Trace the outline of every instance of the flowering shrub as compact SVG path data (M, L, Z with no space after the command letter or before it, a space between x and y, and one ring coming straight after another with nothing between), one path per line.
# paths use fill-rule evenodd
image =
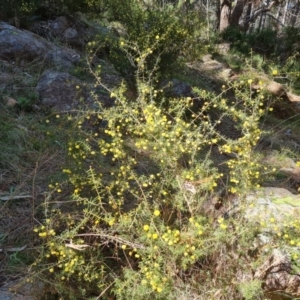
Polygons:
M246 221L241 212L228 219L226 212L232 204L229 198L218 196L223 189L230 195L240 196L240 208L246 205L241 199L250 188L259 187L260 181L271 171L259 163L259 158L253 150L260 137L259 120L266 110L262 95L252 95L250 86L255 79L250 78L224 87L219 95L195 89L195 97L170 98L152 85L152 73L147 71L144 63L157 45L157 38L152 36L153 49L135 48L126 41L121 41L121 48L136 65L137 97L135 101L127 99L125 84L110 92L111 97L116 99L115 107L83 112L78 117L65 116L66 120L72 123L77 132L68 143L69 165L64 167L63 173L68 178L66 182L52 187L55 194L72 189L70 200L51 211L50 197L45 210L47 217L44 224L34 229L44 241L35 267L46 275L48 282L52 282L63 299L88 299L94 297L105 299L176 299L198 297L202 299L242 299L243 295L248 299L261 293L259 281L247 281L248 289L238 274L248 274L252 263L256 261L253 240L264 226L253 221ZM233 120L240 135L231 139L225 130L227 119ZM98 83L102 85L98 66L90 67ZM291 246L298 244L294 238L288 241ZM216 164L216 157L223 157L223 162ZM208 205L213 206L211 213L204 208ZM235 92L235 101L231 100L230 93ZM225 208L218 211L217 206ZM220 171L226 165L224 173ZM213 202L218 197L218 203Z

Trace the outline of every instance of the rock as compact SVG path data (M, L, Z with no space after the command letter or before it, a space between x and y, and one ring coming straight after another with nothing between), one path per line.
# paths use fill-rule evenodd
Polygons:
M267 155L264 159L264 163L277 168L295 168L297 167L295 161L292 159L288 157L280 157L280 153L277 151L272 151L271 153ZM283 140L282 142L284 142ZM277 138L278 140L278 137Z
M300 101L300 96L294 94L287 91L283 85L279 83L274 81L270 81L266 78L265 77L261 79L268 81L267 82L267 84L265 86L266 90L272 94L273 95L278 97L282 97L288 99L294 105L293 107L296 111L300 112L298 111L300 110L298 105ZM262 88L258 85L254 85L256 84L250 86L254 89L256 90ZM282 103L279 104L282 106Z
M33 61L37 60L44 61L47 63L56 65L58 67L65 68L70 68L79 62L80 56L78 52L70 49L59 47L32 33L25 30L21 30L2 22L0 24L0 58L7 60L28 61Z
M254 191L246 196L247 206L244 213L246 218L251 221L264 222L267 224L270 223L271 218L273 218L278 226L279 227L283 226L283 221L287 218L292 216L300 212L300 195L295 195L283 188L271 187L267 187Z
M234 74L232 70L233 69L227 68L229 69L225 69L220 72L220 75L223 79L227 80L233 76Z
M285 89L283 85L274 81L271 81L266 87L267 90L272 94L276 96L280 96L278 97L285 95L286 93Z
M85 85L82 81L68 73L49 70L43 73L37 85L36 90L39 96L42 106L52 108L57 111L69 111L81 107L85 107L87 106L92 109L99 109L99 102L104 107L110 107L114 105L114 101L104 89L100 87L92 88Z
M0 292L0 300L38 300L45 299L45 294L48 294L46 297L49 295L49 288L42 282L41 281L37 281L33 283L23 283L20 281L16 280L16 281L9 282L2 286L1 285Z
M221 63L215 60L211 60L204 62L202 65L203 70L210 71L218 71L223 69L224 68L224 64Z
M296 164L294 160L288 157L281 157L279 153L277 151L273 151L272 153L267 155L264 159L264 163L276 168L280 171L288 176L290 176L294 181L299 182L300 182L300 167ZM287 142L281 140L281 144L287 147ZM300 145L298 144L297 144L299 149ZM295 147L293 150L297 150Z
M43 73L37 85L36 90L38 92L42 105L52 108L58 111L68 111L75 108L79 106L80 100L86 105L90 105L93 101L89 94L87 90L79 79L67 73L60 72L49 70Z
M31 31L38 35L43 37L51 41L59 41L66 44L71 46L79 50L83 50L86 44L91 40L95 39L95 37L100 35L107 36L110 34L112 37L112 31L105 27L100 25L95 22L88 21L84 14L79 13L75 13L74 16L69 15L68 17L59 17L54 20L43 21L39 21L32 24L29 29Z
M78 63L80 59L80 55L76 52L73 50L65 48L61 48L57 47L53 51L49 51L47 52L45 57L46 61L48 61L53 63L59 68L63 67L64 69L68 69L73 67L74 65Z
M13 98L6 96L5 96L2 98L6 101L6 105L10 107L13 107L17 105L18 103L18 101Z
M24 294L19 294L12 292L4 292L0 291L0 300L21 300L19 299L26 300L36 300L36 298L35 297L27 296L22 295Z
M66 41L69 41L73 39L78 37L78 33L76 29L74 28L69 28L65 30L63 37Z
M256 271L254 275L255 278L264 281L264 292L275 292L274 295L277 292L283 292L293 297L293 299L300 297L300 274L293 274L292 265L290 257L283 251L278 249L274 249L273 252L263 265L259 267Z
M162 83L162 87L169 96L174 97L192 97L194 96L191 85L185 82L180 81L176 79L173 79L173 80L166 82L164 82Z
M222 43L217 45L216 45L218 53L222 54L223 55L228 55L228 53L230 50L230 43Z
M262 286L266 295L270 295L270 299L284 299L279 296L283 293L289 297L288 299L293 299L300 296L300 272L292 267L299 264L299 258L296 262L290 258L291 248L288 244L284 245L274 242L274 236L277 236L277 230L284 230L287 220L296 219L300 212L300 195L295 195L283 188L269 187L265 187L254 191L246 196L246 208L242 211L247 219L252 222L261 222L265 223L264 228L261 233L257 235L253 242L255 248L260 247L261 254L272 251L270 256L255 270L254 277L262 282ZM241 201L237 199L235 204L237 208L240 206ZM295 246L295 251L298 251Z
M53 36L53 38L57 38L62 36L67 28L69 27L69 23L65 16L61 16L59 17L58 17L54 20L49 20L48 23L49 31Z
M299 182L300 182L300 167L297 167L293 168L280 168L279 170L292 178L294 181Z
M56 20L41 21L37 21L32 24L29 28L29 32L30 31L34 33L45 38L50 41L60 40L64 34L64 33L69 27L70 26L68 20L64 17L62 16L55 19Z
M289 101L294 102L300 102L300 96L296 95L293 94L288 92L287 94L287 98L288 96ZM296 106L298 109L298 110L300 109Z
M208 62L212 60L213 60L213 58L212 54L207 54L205 55L201 58L203 62Z

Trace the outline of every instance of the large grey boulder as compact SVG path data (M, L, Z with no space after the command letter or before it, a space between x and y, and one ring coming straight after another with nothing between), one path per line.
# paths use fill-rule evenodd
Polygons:
M65 72L60 72L51 70L47 70L41 76L36 87L36 91L38 94L42 106L51 108L59 112L64 111L69 111L75 109L87 107L91 109L98 109L101 107L110 107L114 105L114 99L100 87L97 88L87 85L79 79Z
M0 58L5 60L28 61L32 61L39 60L65 69L72 67L79 62L80 56L77 51L57 46L49 42L35 34L25 30L21 30L2 22L0 24Z
M42 75L37 85L36 90L39 95L42 105L48 107L53 108L58 111L68 111L78 107L81 102L84 105L90 105L93 101L88 92L81 81L77 78L67 73L50 70L46 70Z

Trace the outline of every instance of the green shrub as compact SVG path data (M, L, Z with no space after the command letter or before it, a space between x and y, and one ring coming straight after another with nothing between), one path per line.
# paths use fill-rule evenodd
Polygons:
M0 19L5 20L5 21L12 18L17 17L25 16L33 12L38 6L38 1L32 0L15 0L12 6L12 2L7 0L3 0L1 3Z
M232 49L241 53L244 55L249 56L253 51L266 57L271 57L275 55L277 50L278 44L278 40L276 31L270 29L266 29L258 31L247 33L241 32L238 28L232 27L228 27L221 35L223 39L231 44Z
M291 56L300 51L299 36L300 32L299 28L293 27L284 27L283 30L282 34L280 38L280 47L279 49L281 54L282 54L286 57L287 57Z
M253 281L241 283L239 286L239 288L245 300L250 300L259 299L261 295L262 296L263 296L262 289L262 282L258 280L253 280Z
M46 16L50 17L53 15L65 14L74 12L78 11L85 12L87 11L89 7L85 0L74 1L70 0L56 0L52 1L46 0L14 0L12 5L12 2L7 0L2 0L1 5L0 18L4 20L8 20L12 18L17 18L21 21L26 23L27 18L30 19L30 17L35 16L35 17ZM94 8L94 6L91 7Z
M181 10L174 6L167 6L162 9L159 5L154 5L148 6L136 0L117 0L115 1L108 1L108 7L107 18L111 25L110 26L118 29L120 39L115 38L114 36L100 35L96 43L97 50L102 45L103 48L108 46L110 53L109 58L114 64L117 70L131 83L135 83L137 69L141 67L138 63L137 59L143 59L144 72L150 72L144 76L148 76L155 70L156 77L168 76L172 73L172 69L178 62L178 56L184 54L195 38L195 32L201 27L201 20L197 14L191 10ZM141 57L141 53L148 56L145 58ZM131 59L127 60L130 55ZM122 49L119 48L122 44Z
M38 96L34 93L31 93L26 96L27 97L23 96L18 97L18 104L21 110L28 111L32 110L33 105L36 104L37 100L38 100Z

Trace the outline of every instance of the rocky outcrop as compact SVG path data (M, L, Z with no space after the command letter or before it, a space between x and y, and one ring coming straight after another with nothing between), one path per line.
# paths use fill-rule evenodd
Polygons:
M295 245L292 247L288 242L280 245L276 240L277 233L273 230L284 230L288 221L292 219L296 220L300 212L300 195L295 195L283 188L270 187L266 187L253 192L247 196L247 205L244 213L246 218L253 222L258 222L265 224L263 229L254 242L254 247L259 246L260 249L271 250L271 252L265 260L254 272L254 278L262 281L262 285L269 298L267 299L280 299L281 292L292 299L300 297L300 277L299 268L295 269L294 266L299 265L300 261L298 257L290 257L300 248Z
M87 43L92 40L97 36L101 35L106 36L110 35L116 37L113 31L95 22L88 21L84 15L78 12L72 16L60 16L53 20L41 21L34 22L29 28L30 31L36 34L45 38L50 41L58 41L66 45L74 48L79 50L83 50Z
M289 299L294 299L300 296L300 274L293 274L292 265L291 260L288 254L281 250L275 249L273 252L265 262L265 263L256 270L254 277L264 282L264 291L271 294L269 299L278 299L280 298L275 298L277 293L279 296L282 292L286 295L292 297Z
M48 67L56 69L44 72L41 76L36 87L36 91L39 96L41 106L49 107L59 111L69 111L80 106L78 105L92 107L97 102L106 107L113 105L114 101L110 97L108 92L100 86L96 86L90 87L77 78L71 75L67 72L79 63L80 55L77 51L64 47L57 46L52 40L64 42L69 45L73 39L83 47L87 41L83 37L85 32L89 36L96 36L97 30L93 27L80 20L76 26L67 17L59 17L54 20L42 21L37 23L37 27L44 27L45 31L43 37L26 30L20 30L6 23L0 23L0 61L9 65L8 71L4 71L0 70L0 91L9 94L8 98L14 98L14 95L7 93L7 86L15 81L11 66L16 66L16 72L19 74L23 72L19 70L22 66L32 62L36 63L40 62L44 69ZM102 83L111 88L121 83L122 79L116 72L111 64L101 62L97 62L103 68ZM5 99L7 106L12 106L12 102ZM26 73L26 76L32 76Z
M81 49L85 46L85 42L82 34L79 33L77 28L64 16L60 16L54 20L42 21L36 22L30 26L29 30L36 34L45 38L50 41L58 41L64 43L73 47Z
M80 56L78 52L73 50L57 46L38 36L26 30L20 30L12 26L5 23L0 23L0 58L6 60L14 60L19 62L24 61L34 61L38 60L60 68L69 69L78 63L80 59Z
M245 211L245 217L250 220L255 221L269 223L271 218L274 218L276 223L279 227L281 223L283 227L283 220L290 216L300 213L300 195L295 195L283 188L273 187L267 187L252 192L252 193L247 196L247 203L250 204Z

